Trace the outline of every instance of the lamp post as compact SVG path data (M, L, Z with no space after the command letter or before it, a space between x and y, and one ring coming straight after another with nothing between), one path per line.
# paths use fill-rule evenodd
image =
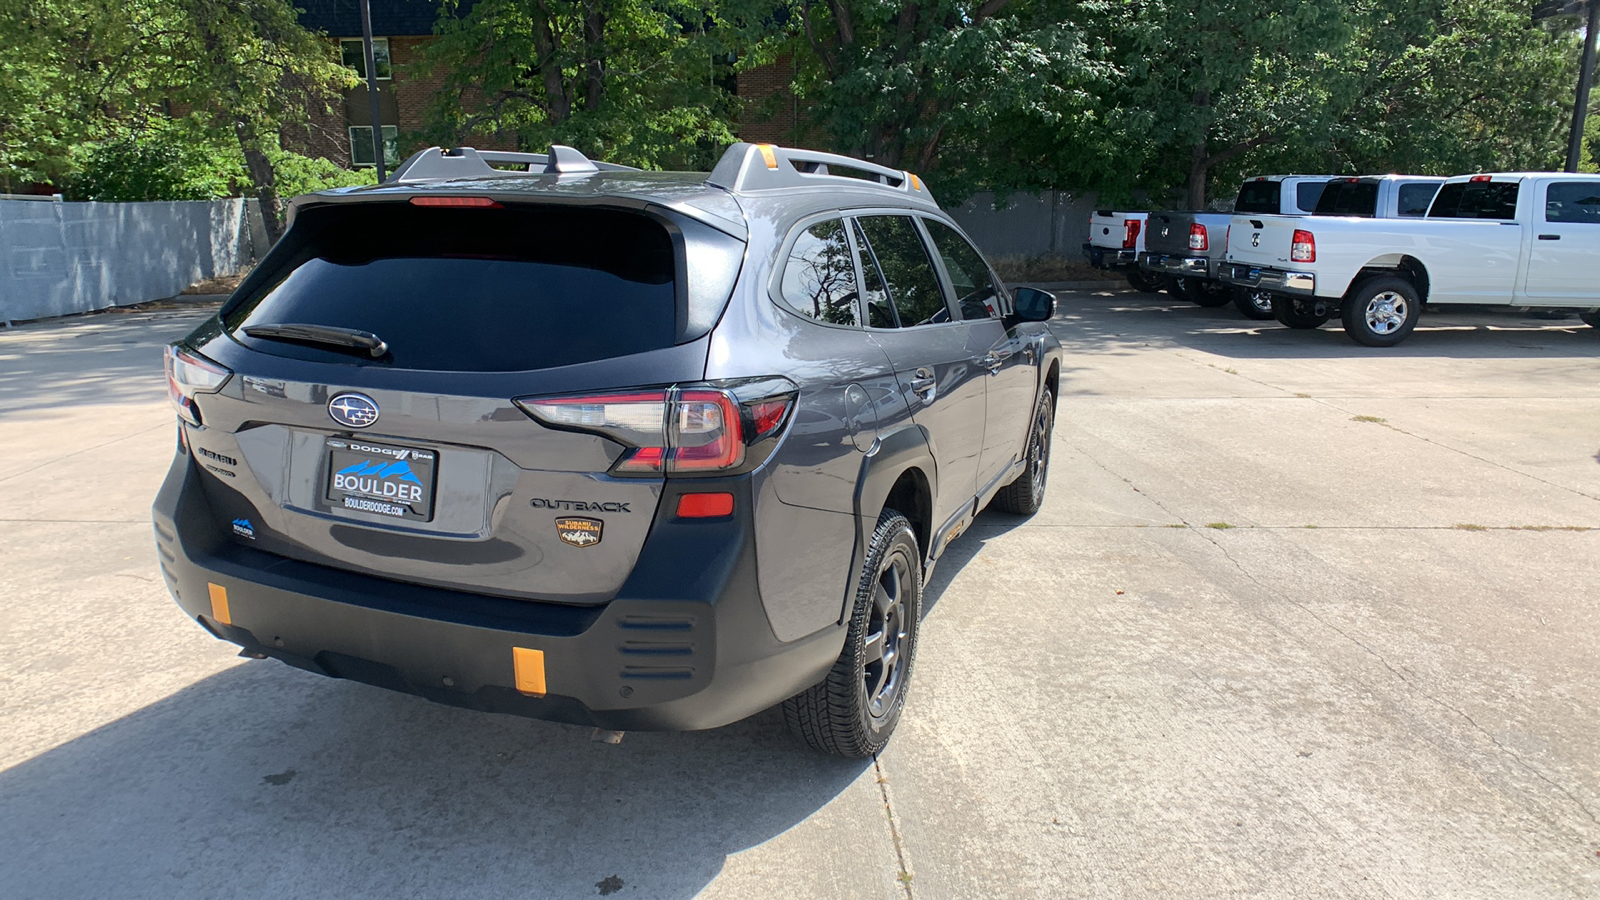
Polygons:
M1582 145L1589 102L1590 88L1595 73L1597 32L1600 32L1600 0L1541 0L1534 5L1532 17L1536 21L1549 18L1587 15L1586 30L1571 124L1565 172L1577 172L1581 161Z
M369 0L360 0L360 10L363 32L363 45L372 127L373 150L377 176L380 183L386 179L386 172L379 97L376 71L370 7Z

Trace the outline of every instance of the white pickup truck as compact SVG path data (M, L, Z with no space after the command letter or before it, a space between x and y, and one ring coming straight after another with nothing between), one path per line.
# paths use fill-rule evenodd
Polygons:
M1556 173L1502 173L1455 177L1442 183L1424 218L1294 217L1234 215L1227 257L1220 271L1224 280L1247 289L1271 291L1276 319L1292 328L1317 328L1338 313L1350 338L1369 346L1393 346L1412 332L1424 306L1463 304L1538 309L1578 310L1585 323L1600 328L1600 175Z
M1083 246L1083 255L1094 267L1109 270L1121 270L1131 285L1138 290L1152 293L1161 290L1163 280L1149 278L1140 271L1138 258L1145 248L1145 228L1149 214L1145 212L1125 212L1110 210L1097 210L1091 216L1089 222L1089 239Z

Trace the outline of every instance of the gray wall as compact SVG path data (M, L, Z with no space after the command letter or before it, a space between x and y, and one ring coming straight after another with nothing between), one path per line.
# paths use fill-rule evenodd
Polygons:
M124 203L69 203L60 201L0 199L0 321L32 319L132 304L173 296L198 280L237 273L251 257L248 229L244 225L244 201L237 200Z
M956 209L947 207L950 214L973 239L985 254L992 257L1013 255L1036 256L1051 252L1074 259L1080 255L1082 244L1088 240L1088 220L1095 207L1096 194L1092 193L1075 194L1063 191L1044 191L1039 194L1011 194L1004 209L994 209L994 193L980 192Z

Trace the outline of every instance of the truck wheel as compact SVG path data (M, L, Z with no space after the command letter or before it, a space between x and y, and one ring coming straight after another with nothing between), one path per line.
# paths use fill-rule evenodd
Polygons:
M1264 290L1249 288L1236 288L1233 297L1233 301L1239 312L1247 318L1255 320L1269 320L1274 318L1274 313L1272 305L1272 294Z
M908 520L892 508L882 511L868 547L843 650L830 672L817 684L782 703L788 728L814 750L852 758L871 757L884 748L900 717L912 669L922 610L921 558L915 535Z
M1579 313L1579 318L1588 325L1595 328L1600 329L1600 311L1594 312L1583 312Z
M1191 301L1202 307L1213 308L1225 305L1234 298L1231 286L1216 281L1193 279L1186 279L1186 294Z
M1126 278L1131 287L1142 293L1159 293L1163 287L1164 277L1151 274L1135 268L1129 270L1126 274Z
M1289 328L1310 330L1318 328L1332 317L1326 309L1319 313L1314 303L1296 298L1276 295L1271 300L1274 318Z
M1415 327L1422 308L1420 294L1409 280L1395 276L1378 276L1362 282L1343 304L1342 319L1346 334L1357 342L1367 346L1380 347L1394 346L1404 340Z
M1025 468L1023 473L999 491L992 500L992 506L1002 512L1026 516L1035 514L1042 505L1047 480L1054 410L1051 390L1047 386L1042 389L1034 411L1025 453Z
M1185 279L1169 276L1164 279L1163 288L1170 296L1182 300L1189 300L1189 296L1186 288Z

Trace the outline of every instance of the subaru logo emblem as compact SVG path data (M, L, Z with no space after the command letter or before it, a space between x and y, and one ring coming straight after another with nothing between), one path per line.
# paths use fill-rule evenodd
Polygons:
M365 428L375 423L379 417L379 408L371 398L359 393L350 392L336 395L328 402L328 413L335 422L351 428Z

